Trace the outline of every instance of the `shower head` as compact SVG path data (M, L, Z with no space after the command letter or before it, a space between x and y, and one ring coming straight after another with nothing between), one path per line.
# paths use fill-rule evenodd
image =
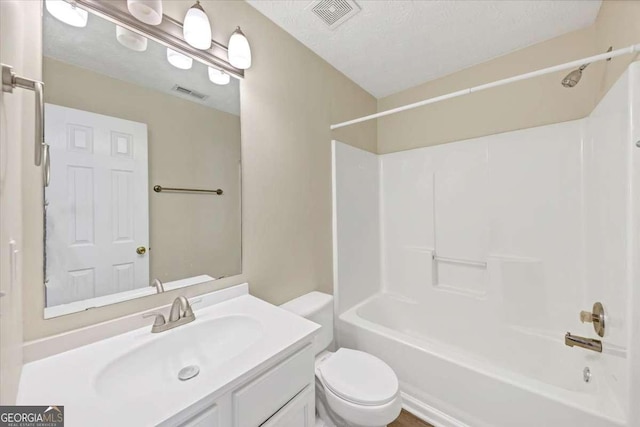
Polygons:
M584 64L579 68L570 72L567 76L565 76L561 83L565 88L571 88L577 85L581 79L583 70L590 64Z
M563 87L568 88L572 88L576 86L579 82L582 76L582 72L591 64L587 63L582 65L577 69L572 71L567 75L563 79L561 83ZM612 45L606 52L611 52L613 48L612 49ZM611 58L608 58L607 61L611 61Z

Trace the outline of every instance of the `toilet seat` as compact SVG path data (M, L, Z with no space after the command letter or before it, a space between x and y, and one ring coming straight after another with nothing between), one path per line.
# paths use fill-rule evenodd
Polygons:
M361 351L342 348L318 366L319 377L326 389L336 396L356 405L367 406L383 406L397 398L399 389L398 380L394 372L385 362L374 356Z

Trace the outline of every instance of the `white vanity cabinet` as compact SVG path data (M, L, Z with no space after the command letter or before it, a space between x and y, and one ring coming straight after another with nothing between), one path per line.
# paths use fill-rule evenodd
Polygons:
M169 427L313 427L315 422L315 383L313 342L320 326L294 314L249 295L246 284L203 295L194 321L162 333L151 333L151 324L23 365L18 401L19 405L37 405L43 402L57 402L72 408L65 412L65 424L69 427L148 427L152 426ZM199 367L199 374L185 381L179 380L179 371L190 366ZM119 411L108 410L116 406Z
M312 427L315 423L314 356L311 344L282 359L243 381L219 397L206 398L188 408L161 424L161 426L200 427Z
M262 427L311 427L315 425L315 400L314 385L309 385L263 424Z

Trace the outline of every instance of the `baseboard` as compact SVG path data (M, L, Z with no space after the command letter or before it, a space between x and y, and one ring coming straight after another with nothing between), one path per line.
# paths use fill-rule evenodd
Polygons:
M403 408L425 422L432 424L435 427L469 427L468 425L417 399L404 392L401 392L403 402L402 404Z

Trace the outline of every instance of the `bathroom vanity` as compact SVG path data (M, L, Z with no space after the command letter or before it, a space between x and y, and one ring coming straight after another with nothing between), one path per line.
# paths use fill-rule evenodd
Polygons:
M315 417L314 392L314 353L310 344L319 326L250 295L245 284L193 299L196 320L165 332L151 334L151 324L140 328L29 363L24 366L17 403L21 405L64 405L66 426L205 426L209 427L296 426L313 426Z

